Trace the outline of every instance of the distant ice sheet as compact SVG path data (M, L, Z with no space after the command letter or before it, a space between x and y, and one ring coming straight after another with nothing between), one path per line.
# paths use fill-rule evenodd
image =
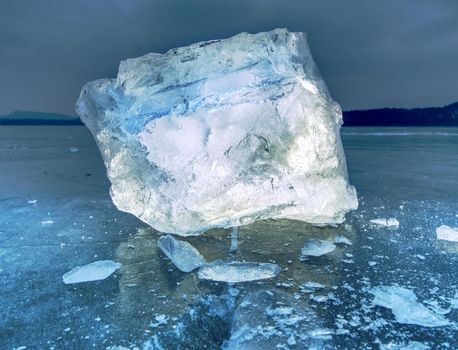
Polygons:
M274 277L280 272L280 268L277 264L269 263L238 262L227 262L218 260L200 268L198 275L200 279L201 279L232 283L252 281L266 279Z
M123 265L109 260L104 260L102 261L96 261L91 263L84 266L78 266L63 275L63 282L66 284L70 284L86 282L92 281L103 280L107 278Z
M391 309L391 310L395 317L397 322L405 324L414 324L427 327L437 327L449 325L449 321L441 315L436 313L419 302L415 293L408 289L396 286L380 286L372 288L369 292L374 296L373 304Z
M452 228L448 226L444 225L439 226L441 227L436 228L436 231L437 239L442 240L446 240L451 241L458 242L458 229L456 228Z

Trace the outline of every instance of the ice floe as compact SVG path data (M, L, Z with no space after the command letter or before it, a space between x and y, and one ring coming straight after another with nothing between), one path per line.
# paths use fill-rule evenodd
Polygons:
M102 260L93 262L84 266L78 266L63 275L63 282L66 284L70 284L86 282L102 280L106 279L118 269L123 265L109 260Z
M325 288L325 285L315 282L307 282L303 284L299 287L299 288L302 293L312 293Z
M409 289L397 286L378 286L369 290L369 293L374 296L373 303L375 305L391 309L391 310L395 317L397 322L404 324L413 324L428 327L437 327L449 325L449 321L439 314L428 308L419 302L417 296Z
M204 258L197 249L187 242L178 240L170 235L166 235L160 237L158 241L158 245L161 250L174 264L177 268L184 272L189 272L194 270L200 267L206 263Z
M308 241L307 241L303 247L301 253L301 258L304 258L308 256L318 257L329 253L335 250L336 246L334 243L322 240L316 239L312 239Z
M266 279L274 277L280 272L280 268L277 264L269 263L239 262L226 262L221 260L217 260L200 268L198 275L199 279L209 280L232 283L252 281Z
M442 225L435 229L437 230L436 231L437 239L442 240L444 240L458 242L458 228L452 228L446 225Z
M335 239L334 238L334 243L337 244L352 245L352 242L346 237L342 235L337 235Z
M389 219L383 218L379 218L381 219L376 219L370 220L370 223L380 226L395 228L399 227L400 224L398 220L394 218L387 218Z

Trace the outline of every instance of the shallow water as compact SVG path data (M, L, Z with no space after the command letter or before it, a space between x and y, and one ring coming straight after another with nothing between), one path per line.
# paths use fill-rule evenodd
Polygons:
M342 134L351 183L357 188L360 205L358 210L349 214L346 222L336 227L315 227L304 223L285 220L260 222L239 228L237 251L231 253L231 230L213 230L202 236L186 238L210 261L221 259L277 263L283 271L274 279L232 285L198 280L196 272L185 274L176 269L157 247L159 234L132 216L118 211L111 202L108 193L109 185L101 159L90 134L84 127L6 127L0 127L0 326L0 348L10 349L26 346L32 348L107 348L118 345L154 349L217 349L223 347L233 349L331 349L416 348L455 349L458 343L458 276L457 265L458 243L436 240L435 228L441 225L458 226L458 128L344 128ZM383 285L398 285L414 292L418 301L449 321L449 326L431 327L400 323L388 308L373 305L372 288ZM102 281L65 285L61 277L73 268L97 260L112 260L124 264L115 274ZM323 256L301 259L301 249L307 240L314 238L333 241L339 233L348 238L353 245L340 245L332 252ZM395 217L401 223L398 229L373 226L370 219ZM308 294L302 285L307 282L318 282L326 287Z

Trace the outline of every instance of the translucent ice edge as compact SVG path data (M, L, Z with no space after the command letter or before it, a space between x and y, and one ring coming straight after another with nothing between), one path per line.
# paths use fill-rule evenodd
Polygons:
M63 275L63 282L66 284L70 284L86 282L102 280L106 279L118 269L123 265L109 260L104 260L102 261L96 261L91 263L84 266L78 266Z
M200 279L231 283L245 282L266 279L274 277L280 273L281 269L277 264L269 263L239 262L227 262L218 260L200 268L198 275Z

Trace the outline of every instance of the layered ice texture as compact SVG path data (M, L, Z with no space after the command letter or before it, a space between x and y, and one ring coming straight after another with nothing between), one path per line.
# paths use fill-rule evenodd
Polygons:
M213 40L171 50L163 54L153 53L121 62L117 79L103 79L88 83L83 88L76 107L81 118L93 134L101 151L111 182L111 197L119 209L133 214L159 231L183 235L198 234L215 227L229 227L247 224L259 219L288 218L319 224L342 223L346 212L357 207L356 189L349 185L345 159L339 132L342 123L341 108L332 99L311 55L304 33L291 33L282 28L269 32L254 34L242 33L226 40Z

